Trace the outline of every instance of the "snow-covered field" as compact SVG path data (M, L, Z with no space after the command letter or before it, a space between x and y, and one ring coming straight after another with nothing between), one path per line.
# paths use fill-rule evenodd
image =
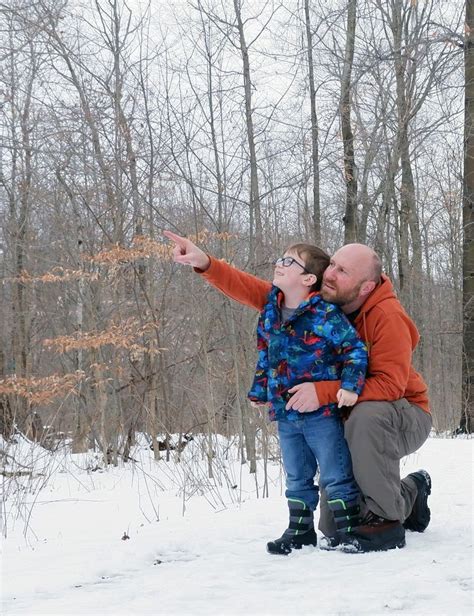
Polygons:
M197 443L190 443L180 464L153 461L144 449L133 454L140 462L102 471L83 470L95 466L93 454L25 453L26 442L8 451L26 463L29 454L34 457L40 483L46 474L52 478L42 491L13 493L4 479L9 496L3 511L7 534L2 546L2 614L166 615L233 614L343 615L400 613L461 616L473 613L472 572L472 439L430 439L418 453L402 461L404 474L425 467L433 477L433 491L429 501L433 519L425 534L407 533L407 548L384 553L348 554L306 548L287 557L269 556L265 550L266 541L279 536L286 523L286 507L281 484L281 468L276 461L269 468L269 498L262 498L263 468L258 468L257 483L246 467L221 455L215 461L215 481L207 479L207 462L199 455Z

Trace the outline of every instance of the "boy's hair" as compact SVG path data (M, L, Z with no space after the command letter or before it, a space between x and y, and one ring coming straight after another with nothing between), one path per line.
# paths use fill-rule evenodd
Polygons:
M319 247L315 245L303 243L298 243L292 245L285 250L288 252L294 252L303 260L305 268L311 273L317 276L317 282L311 286L311 291L319 291L321 287L323 273L328 266L330 261L329 255Z

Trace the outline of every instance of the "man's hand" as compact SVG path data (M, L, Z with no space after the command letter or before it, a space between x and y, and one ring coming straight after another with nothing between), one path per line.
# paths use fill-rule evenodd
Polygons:
M314 384L310 382L307 382L294 386L287 391L293 395L289 399L286 405L286 410L292 409L303 413L308 412L312 412L318 409L320 405Z
M210 260L207 254L199 248L193 242L170 231L164 231L163 234L175 244L173 251L173 258L174 262L195 267L204 271L210 266Z

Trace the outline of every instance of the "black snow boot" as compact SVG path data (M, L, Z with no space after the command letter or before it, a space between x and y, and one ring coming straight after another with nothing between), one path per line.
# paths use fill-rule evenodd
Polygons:
M431 478L427 471L421 470L407 475L415 481L418 491L412 510L410 514L403 524L404 528L416 532L423 532L429 524L431 516L431 513L427 503L431 490Z
M336 528L336 535L328 537L323 537L320 542L320 549L325 550L332 550L337 549L340 544L343 537L355 527L361 523L360 512L360 508L357 501L347 502L341 499L328 500L328 505L332 512Z
M288 499L289 515L289 526L280 538L267 543L267 550L270 554L285 555L290 554L293 549L300 549L306 545L316 546L317 540L314 525L313 512L303 501L296 499Z

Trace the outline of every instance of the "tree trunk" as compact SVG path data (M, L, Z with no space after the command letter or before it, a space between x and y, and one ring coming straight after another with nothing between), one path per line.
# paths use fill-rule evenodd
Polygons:
M408 44L407 36L403 37L408 26L409 14L403 13L401 3L395 3L391 23L394 45L394 64L396 80L396 93L398 132L397 139L399 146L401 173L400 200L400 218L399 225L400 241L399 272L401 300L420 330L421 338L416 353L421 365L423 361L423 337L424 320L422 316L422 282L423 278L422 265L422 245L416 204L415 185L410 154L410 145L409 128L410 120L414 119L414 103L411 96L414 77L409 75L407 54L402 52L402 47ZM410 237L412 258L410 259Z
M249 50L246 42L241 11L241 0L234 0L234 6L237 23L243 68L243 72L245 99L246 127L250 164L250 259L253 271L256 271L263 262L263 233L261 215L258 176L258 170L253 121L252 98L251 92L252 86L250 72Z
M474 379L474 215L473 211L474 201L474 4L473 0L467 0L466 5L465 75L465 118L464 153L463 210L463 346L462 411L459 429L463 432L472 433L474 429L474 399L473 395Z
M313 237L314 241L317 245L321 245L321 224L320 201L319 155L318 136L319 131L316 104L316 96L314 72L313 51L313 46L310 16L309 0L305 0L304 8L307 43L309 84L311 117L311 150L313 189Z
M87 427L83 412L83 384L81 380L78 386L78 394L75 398L74 403L75 416L74 423L74 430L72 446L73 453L82 453L87 451ZM80 278L78 282L78 293L76 309L76 331L79 336L83 333L84 299L85 289L85 284L84 279ZM76 353L76 370L84 370L84 350L80 347ZM83 240L81 230L80 231L77 243L79 256L78 261L80 264L83 251Z
M33 88L38 68L33 44L29 43L31 67L26 83L22 87L17 80L18 76L15 61L15 53L11 53L11 83L10 96L15 105L21 105L20 98L21 87L25 88L23 105L12 112L18 117L21 133L18 139L14 137L15 149L12 158L10 204L10 218L13 240L12 252L14 256L13 271L16 278L13 282L12 303L12 346L15 374L19 377L28 377L30 372L30 317L29 294L27 286L19 278L26 268L28 255L28 233L30 222L31 196L33 168L33 149L31 141L32 126L31 115ZM28 413L28 406L24 398L17 397L14 408L15 421L22 430ZM14 44L11 40L11 49L14 49Z
M356 0L349 0L348 7L345 54L341 88L341 95L339 107L343 142L344 158L344 177L346 188L346 205L344 219L344 244L355 242L357 238L357 171L354 152L354 139L351 122L351 79L354 53L356 20Z

